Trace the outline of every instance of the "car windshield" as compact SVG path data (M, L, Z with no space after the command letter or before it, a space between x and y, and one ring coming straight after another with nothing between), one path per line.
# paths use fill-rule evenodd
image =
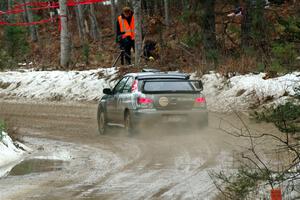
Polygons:
M193 93L196 91L196 87L188 80L146 80L148 81L144 81L143 90L143 92L148 93L154 93L173 92L175 93L180 92L189 93Z

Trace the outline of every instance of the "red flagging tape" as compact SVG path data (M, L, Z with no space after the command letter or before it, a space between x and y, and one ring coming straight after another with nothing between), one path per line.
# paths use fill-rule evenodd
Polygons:
M15 26L28 26L42 24L52 22L56 20L58 18L48 18L50 19L39 20L41 21L29 22L31 23L27 22L17 23L12 23L4 22L0 21L0 25L4 25Z
M40 7L53 8L59 8L59 3L57 2L26 2L28 3L19 4L13 7L13 10L16 10L24 8L24 6ZM68 0L67 5L68 6L72 6L88 4L103 2L107 1L109 0L77 0L79 1L73 0Z
M27 9L33 10L34 11L39 10L50 9L54 9L59 8L59 3L57 2L27 2L29 3L19 4L13 7L13 9L3 12L5 11L0 11L0 16L5 15L16 14L25 12L25 6L29 7ZM54 18L50 18L48 19L42 20L34 22L26 23L11 23L0 21L0 25L13 26L28 26L41 24L50 22L55 20ZM109 1L107 0L68 0L67 5L68 6L84 5Z

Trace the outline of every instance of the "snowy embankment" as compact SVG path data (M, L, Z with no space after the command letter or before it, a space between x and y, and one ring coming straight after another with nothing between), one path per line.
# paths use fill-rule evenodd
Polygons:
M29 149L20 143L14 143L10 137L4 132L2 132L2 139L0 142L0 177L1 177L10 171L17 163L21 161L25 152L24 150L26 150L28 151Z
M234 110L240 111L244 110L248 110L252 108L256 108L263 105L272 104L280 104L284 102L288 99L293 98L296 94L298 87L300 91L300 72L295 72L280 77L268 79L264 79L265 74L256 74L240 75L227 79L218 74L214 73L208 74L203 76L202 79L204 83L204 92L206 96L208 104L209 110L219 112L226 112Z
M98 100L101 96L103 87L111 87L115 84L109 82L116 72L114 68L103 69L84 71L72 71L68 72L62 71L30 71L18 72L12 71L0 73L0 98L4 99L17 98L23 98L28 99L57 101L61 100L84 101ZM261 105L274 102L279 103L290 97L294 97L296 87L300 86L300 72L295 72L280 77L264 80L264 74L252 74L235 76L231 78L227 79L216 73L205 74L202 78L204 85L204 92L206 96L209 110L220 112L226 112L233 109L238 110L246 110L250 108L255 108Z
M101 94L104 87L109 87L109 79L116 71L112 68L108 69L104 69L84 71L25 71L23 72L17 71L0 72L0 98L20 98L55 101L64 100L72 100L76 101L87 100L97 100Z

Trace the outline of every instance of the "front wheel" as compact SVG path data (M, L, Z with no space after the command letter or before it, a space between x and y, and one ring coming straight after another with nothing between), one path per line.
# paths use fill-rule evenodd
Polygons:
M104 135L106 133L107 129L107 124L104 111L100 108L98 109L98 113L97 117L98 115L97 121L98 119L98 132L102 135Z

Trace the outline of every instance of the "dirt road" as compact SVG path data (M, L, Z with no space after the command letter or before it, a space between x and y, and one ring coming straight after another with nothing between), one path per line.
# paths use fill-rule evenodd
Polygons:
M32 148L33 152L27 156L26 160L39 159L59 161L50 170L48 163L24 166L21 174L12 174L0 179L0 199L7 200L32 199L45 200L64 199L95 199L99 200L108 199L213 199L217 192L209 176L209 170L219 170L227 166L232 166L232 156L235 152L239 152L246 148L247 140L233 137L218 129L221 117L235 125L241 124L234 115L209 114L209 128L202 130L191 130L187 128L176 127L164 129L146 130L142 133L134 137L127 137L117 128L113 128L108 135L102 136L98 135L96 121L96 104L30 103L7 102L1 101L0 106L0 118L4 119L17 127L26 145ZM250 127L263 131L274 130L271 126L264 124L257 125L249 122ZM37 165L40 170L35 171Z

